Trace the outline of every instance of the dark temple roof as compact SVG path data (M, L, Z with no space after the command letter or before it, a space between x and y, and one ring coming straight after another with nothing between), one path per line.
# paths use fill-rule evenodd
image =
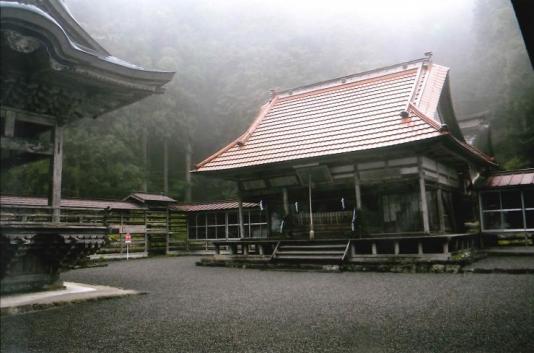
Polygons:
M33 0L23 1L0 1L2 56L2 87L7 93L2 95L1 104L6 107L59 117L63 115L69 119L79 117L95 117L141 99L152 94L163 92L163 86L172 79L174 72L147 70L111 55L82 29L66 8L62 1L56 0L45 1ZM36 103L35 96L43 98ZM28 92L25 96L19 92Z

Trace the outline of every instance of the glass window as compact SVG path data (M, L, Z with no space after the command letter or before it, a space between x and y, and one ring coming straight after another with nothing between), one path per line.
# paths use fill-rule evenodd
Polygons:
M523 229L523 212L521 211L504 211L503 213L504 217L504 221L503 226L504 229Z
M196 239L196 229L198 228L190 226L189 229L189 239Z
M262 218L264 218L261 216L263 216L261 211L251 211L250 214L251 223L260 223L264 222Z
M207 230L207 238L210 239L215 239L216 237L216 227L208 227Z
M217 239L225 238L226 236L226 230L225 226L218 226L216 227L217 231Z
M206 228L204 227L198 227L197 230L197 239L205 239L206 237Z
M534 210L527 210L525 213L526 219L526 223L527 223L526 227L530 229L534 229Z
M481 194L482 200L482 204L483 210L493 210L500 209L500 193L498 192L486 192Z
M488 212L483 214L483 221L484 229L501 229L501 213L499 212Z
M226 221L225 213L217 213L216 216L216 221L217 225L224 225Z
M524 200L525 208L534 208L534 190L524 190L523 192L523 196Z
M229 212L228 215L228 223L231 224L237 224L239 223L238 218L238 213L236 212Z
M207 225L215 225L216 223L216 215L214 214L207 214L206 216L208 221Z
M228 229L228 237L231 238L239 238L239 227L237 226L229 226Z
M515 191L504 191L501 193L502 201L502 208L505 209L518 209L522 208L521 197L521 191L517 191L513 190Z

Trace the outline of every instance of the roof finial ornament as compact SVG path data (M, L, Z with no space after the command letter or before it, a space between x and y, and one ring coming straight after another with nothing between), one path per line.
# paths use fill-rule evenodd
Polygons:
M431 51L427 51L429 52L425 52L424 54L428 61L431 61L433 54Z
M269 90L271 95L271 100L274 99L274 98L277 94L276 89L271 89Z

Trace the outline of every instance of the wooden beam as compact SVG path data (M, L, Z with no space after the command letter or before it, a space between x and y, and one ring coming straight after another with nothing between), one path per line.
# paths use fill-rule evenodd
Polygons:
M289 214L289 206L288 195L288 191L286 187L285 186L282 190L283 194L283 204L284 212L286 216Z
M421 160L421 157L418 157L419 180L420 192L420 196L422 215L424 232L428 234L430 233L428 207L426 195L426 189L424 176L424 172Z
M357 210L361 210L362 206L361 197L361 191L359 175L358 171L358 167L356 164L354 167L354 184L355 190L356 206Z
M52 144L47 143L43 143L39 141L17 137L7 136L2 136L0 139L0 143L2 150L8 150L26 153L52 156L53 152L53 148Z
M34 123L41 125L46 125L51 127L55 126L57 119L52 116L44 114L37 114L13 108L1 107L0 111L0 115L4 118L5 117L13 116L17 120Z
M244 232L243 213L243 203L241 194L239 192L238 201L238 211L239 223L240 237L243 238L244 238Z
M9 137L13 137L14 136L15 122L15 118L14 114L11 113L13 112L7 112L9 113L5 115L4 120L4 132L3 136Z
M53 208L53 222L60 222L61 185L62 183L62 173L63 151L63 126L56 125L53 130L53 152L49 170L50 172L50 181L48 205Z
M439 225L440 233L445 233L445 211L443 205L442 191L441 187L438 186L437 193L438 211Z

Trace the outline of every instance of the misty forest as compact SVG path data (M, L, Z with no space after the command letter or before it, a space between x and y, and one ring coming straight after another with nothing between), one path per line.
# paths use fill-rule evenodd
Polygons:
M234 197L235 186L230 183L188 175L187 170L238 136L253 120L259 108L268 98L270 89L284 89L359 72L421 57L430 50L436 63L450 67L453 102L458 120L485 111L491 122L494 155L502 169L534 167L534 76L510 0L495 0L408 2L374 1L370 4L350 1L318 4L302 1L280 1L239 0L225 1L195 0L65 0L73 15L93 37L114 55L146 68L177 72L175 78L166 87L166 93L154 96L96 119L85 119L68 126L65 131L63 182L63 197L96 198L121 198L133 191L164 192L180 201L224 199ZM47 195L48 161L43 160L2 172L2 192L23 195Z

